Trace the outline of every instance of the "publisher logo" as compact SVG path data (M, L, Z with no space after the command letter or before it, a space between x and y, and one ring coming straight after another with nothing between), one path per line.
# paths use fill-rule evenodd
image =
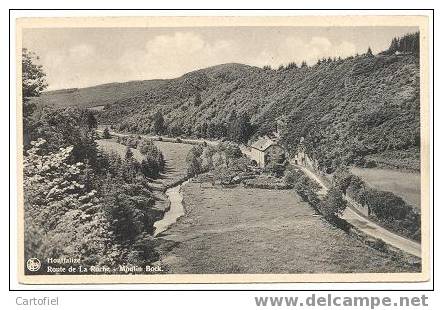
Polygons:
M41 263L39 259L35 258L29 258L26 264L28 270L34 272L39 270L41 266Z

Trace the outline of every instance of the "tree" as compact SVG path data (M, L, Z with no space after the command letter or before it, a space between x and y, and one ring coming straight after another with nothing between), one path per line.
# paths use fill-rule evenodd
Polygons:
M232 121L230 125L229 136L230 140L242 143L246 143L249 139L252 134L252 125L251 125L249 116L245 113L242 113L233 123Z
M198 92L195 94L194 101L194 106L197 107L201 105L202 101L200 92Z
M370 47L368 47L368 49L366 53L367 56L373 56L373 55L372 51Z
M187 166L187 173L188 177L192 177L197 175L203 172L202 167L202 162L203 148L200 146L193 146L188 153L186 158Z
M30 98L37 97L45 90L48 85L45 78L46 75L43 69L42 65L38 64L39 58L35 53L31 52L27 49L23 47L22 52L22 80L23 126L23 137L24 149L26 150L30 142L34 138L32 137L33 125L33 121L31 117L34 112L36 107L35 104L30 101Z
M289 70L290 69L296 69L298 68L296 63L295 62L292 62L288 63L287 67L285 68Z
M112 235L109 228L110 223L100 208L100 198L96 190L90 188L84 182L84 178L86 166L82 162L71 163L70 160L73 149L72 145L54 152L48 152L44 146L47 142L42 139L31 142L31 146L24 159L25 217L25 245L26 257L51 257L56 258L70 256L79 257L85 265L98 265L111 263L110 251L112 246Z
M132 148L126 147L125 158L127 160L133 158L133 153L131 149Z
M153 121L152 125L151 130L154 134L163 134L165 130L165 124L163 114L159 111L155 113L153 117Z
M31 97L37 97L45 90L48 85L45 80L46 75L43 69L42 65L38 64L39 58L35 53L31 52L28 49L24 48L22 50L22 95L25 101L26 100Z
M343 197L342 193L339 188L332 187L327 193L325 197L320 204L320 210L324 216L328 219L335 219L339 217L343 213L346 208L346 202Z
M97 128L97 121L92 111L88 110L81 110L80 122L80 126L84 127L85 128L89 131L93 130Z
M103 132L103 139L110 139L111 137L109 130L109 129L110 128L106 127Z
M411 207L405 203L403 199L397 196L391 192L375 190L376 189L370 189L361 192L357 200L364 205L368 206L371 212L372 212L380 219L401 220L405 218L410 211Z
M388 50L389 53L392 54L399 50L399 43L397 38L393 38L395 39L392 39L391 44Z
M188 161L187 172L187 176L190 177L196 176L202 172L202 162L201 158L197 157L194 153L187 161Z
M96 137L95 131L93 128L92 118L88 117L88 112L84 108L70 107L58 109L49 107L43 107L39 114L34 116L35 122L33 131L35 136L44 139L47 143L43 146L49 151L56 151L62 147L73 146L72 156L71 161L78 162L88 163L95 168L97 153L97 146L95 141Z

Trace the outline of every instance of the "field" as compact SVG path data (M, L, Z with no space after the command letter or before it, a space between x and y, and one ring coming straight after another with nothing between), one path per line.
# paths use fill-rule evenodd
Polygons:
M362 178L372 187L376 189L392 192L405 200L409 204L417 208L420 208L420 173L398 171L400 170L380 169L353 168L351 172Z
M173 184L185 178L187 173L187 169L186 158L187 154L192 147L193 146L189 144L179 143L166 142L160 141L154 141L154 143L162 152L166 161L166 170L159 181L168 187Z
M115 141L110 139L103 139L99 140L96 140L97 143L100 149L104 150L106 152L110 152L108 153L114 152L121 156L123 159L125 155L127 147L126 146ZM131 149L134 157L137 161L141 162L143 159L143 155L136 149Z
M180 143L165 142L159 141L155 141L154 143L163 153L166 163L166 170L159 179L155 180L154 183L167 187L185 178L186 176L186 156L188 152L192 147L192 145ZM126 146L110 139L106 140L97 140L99 147L108 152L115 152L124 158L126 151ZM143 159L143 155L136 149L132 149L134 157L141 162Z
M160 249L163 253L161 263L172 273L329 273L366 272L418 272L417 268L409 266L400 260L396 261L382 253L368 247L326 222L313 211L295 192L288 190L247 189L242 187L228 188L213 187L206 183L202 184L191 182L182 187L186 214L160 237L165 241Z

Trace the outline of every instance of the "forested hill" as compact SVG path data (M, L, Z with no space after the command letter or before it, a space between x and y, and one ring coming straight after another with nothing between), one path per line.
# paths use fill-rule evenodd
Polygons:
M303 136L308 154L318 161L321 169L334 171L340 164L375 165L419 170L420 117L419 88L419 35L416 33L393 39L386 51L374 56L369 48L367 53L343 59L321 59L313 66L298 65L294 63L274 69L267 67L261 68L235 63L219 65L191 72L175 79L115 83L86 88L47 92L37 99L39 103L62 106L77 105L87 107L103 105L105 109L97 114L100 123L113 125L117 130L129 132L193 136L212 138L226 138L242 142L260 135L275 132L278 125L282 141L293 154Z
M279 119L284 142L291 151L295 150L301 137L305 138L309 153L319 160L320 167L333 169L341 163L348 164L368 162L367 158L389 165L417 169L419 160L419 59L415 54L403 53L398 55L374 55L369 54L343 59L324 59L312 67L291 65L274 70L269 68L264 69L237 64L221 65L189 73L177 79L167 81L139 95L119 101L106 107L100 116L102 123L113 123L121 130L133 132L151 132L154 112L161 111L165 119L166 128L170 133L214 137L227 134L227 128L234 119L243 113L247 114L255 128L255 135L275 131Z

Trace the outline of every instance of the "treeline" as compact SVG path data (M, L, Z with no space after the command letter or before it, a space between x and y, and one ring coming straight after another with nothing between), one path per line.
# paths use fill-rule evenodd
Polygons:
M353 199L358 203L368 208L370 217L372 219L389 229L395 232L414 240L420 241L421 235L421 224L420 211L406 203L402 198L397 196L391 192L377 190L370 187L359 177L352 174L345 168L337 171L334 176L334 183L341 192Z
M72 257L79 258L83 266L115 266L122 264L142 265L156 260L158 255L153 248L153 223L163 215L154 208L155 197L149 188L142 166L135 160L129 151L124 159L115 154L107 154L98 150L96 143L96 121L92 113L83 109L72 108L56 109L45 108L31 116L28 136L33 138L29 144L25 145L24 171L25 260L31 257L52 258Z
M416 33L412 33L399 37L393 38L390 45L388 49L385 53L390 54L395 54L396 52L407 53L411 53L416 54L418 57L420 53L420 39L419 32L414 32Z
M236 111L232 111L226 122L214 122L210 121L195 125L189 124L181 124L167 123L164 119L162 112L157 112L148 118L147 122L138 123L138 119L125 120L114 126L117 131L122 132L127 132L143 134L164 135L171 137L181 137L181 136L193 138L218 139L226 139L241 143L246 143L256 130L255 126L251 125L250 117L245 113L237 115Z
M212 171L214 179L212 180L215 182L219 182L223 184L230 184L232 180L238 173L247 171L251 161L243 155L238 145L230 142L222 142L215 146L209 145L205 147L199 146L194 146L188 153L186 158L187 166L187 171L188 177L193 177L205 172Z
M117 137L117 142L124 145L128 146L128 150L130 153L130 148L137 149L143 155L143 159L141 160L140 167L141 170L144 175L149 178L158 178L165 169L165 160L163 155L161 151L154 144L151 140L135 135L130 135L128 136L121 136Z

